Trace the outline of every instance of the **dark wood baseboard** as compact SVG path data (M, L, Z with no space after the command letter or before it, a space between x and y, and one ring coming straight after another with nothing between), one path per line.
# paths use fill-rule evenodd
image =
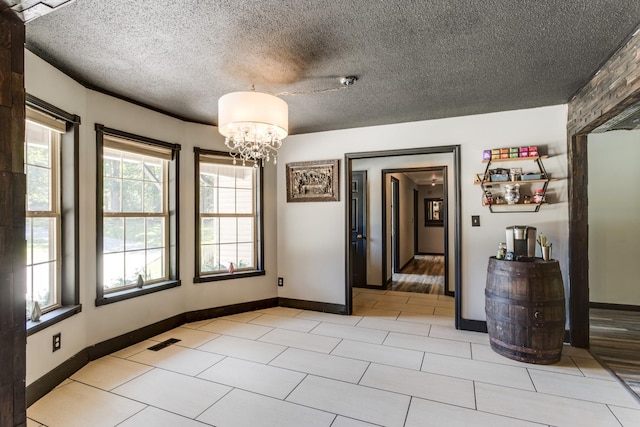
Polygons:
M130 332L101 342L85 348L69 359L26 387L26 403L27 407L35 402L52 390L63 381L90 362L117 351L130 346L177 327L185 323L185 315L181 314L152 324Z
M250 311L278 306L280 301L277 297L268 299L183 313L93 345L86 348L81 351L26 387L26 406L28 407L52 390L63 381L68 378L88 363L92 361L140 342L189 322L213 318Z
M49 392L88 363L89 361L87 348L85 348L50 371L26 387L26 406L27 408Z
M322 312L336 314L345 315L347 312L347 306L340 304L325 303L294 299L284 298L279 298L279 306L300 309Z
M602 309L616 310L629 311L640 311L640 306L636 305L616 304L611 303L607 303L589 302L589 308Z
M459 329L464 330L478 332L482 332L487 333L488 330L486 321L473 320L461 318L460 320Z
M414 257L412 257L397 271L400 272L408 266L414 259Z
M101 342L86 348L87 355L90 362L125 348L177 327L185 323L185 315L181 314L152 324Z
M356 289L369 289L384 290L388 290L388 288L391 282L391 280L390 280L384 285L368 285L354 286L351 288Z
M251 311L279 306L279 298L271 298L268 299L243 303L224 306L193 311L185 313L185 323L198 321Z

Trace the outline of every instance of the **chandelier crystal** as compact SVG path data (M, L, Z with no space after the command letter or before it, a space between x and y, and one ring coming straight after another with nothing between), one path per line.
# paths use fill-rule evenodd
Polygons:
M254 166L263 165L271 160L276 164L278 151L282 145L282 141L288 134L288 107L285 101L273 95L252 91L227 93L218 100L218 125L219 131L225 138L225 144L228 148L235 164L239 158L244 166L248 162L253 162Z

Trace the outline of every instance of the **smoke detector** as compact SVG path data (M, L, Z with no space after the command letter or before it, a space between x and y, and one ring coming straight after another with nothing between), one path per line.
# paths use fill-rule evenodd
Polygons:
M346 87L354 85L355 83L358 79L356 76L348 76L340 78L340 83L341 85Z

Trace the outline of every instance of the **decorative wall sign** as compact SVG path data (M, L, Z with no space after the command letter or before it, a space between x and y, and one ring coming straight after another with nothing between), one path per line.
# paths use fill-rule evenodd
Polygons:
M339 160L326 160L322 161L315 161L288 163L286 167L287 202L328 201L339 201Z

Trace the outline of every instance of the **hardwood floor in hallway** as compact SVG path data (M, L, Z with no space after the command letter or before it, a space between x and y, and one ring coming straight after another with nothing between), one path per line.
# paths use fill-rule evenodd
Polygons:
M640 312L602 309L591 308L590 313L590 341L591 351L634 391L640 401Z
M393 273L390 290L395 291L399 291L443 295L444 293L444 256L440 255L415 255L413 260L398 273Z

